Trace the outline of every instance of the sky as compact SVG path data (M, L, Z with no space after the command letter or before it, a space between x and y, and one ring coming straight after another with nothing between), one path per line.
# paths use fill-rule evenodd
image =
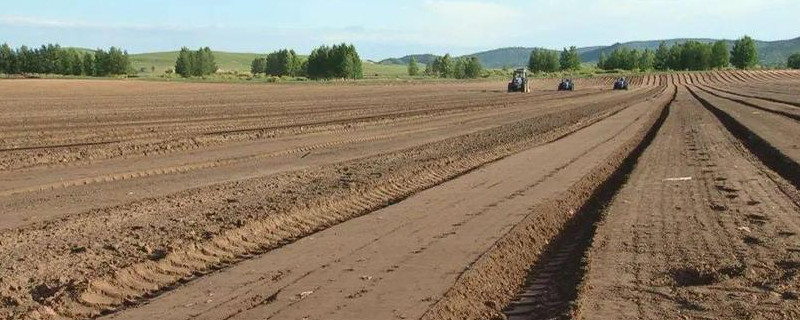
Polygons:
M580 47L638 40L654 40L689 37L734 39L746 34L760 40L781 40L800 37L800 0L511 0L499 1L477 0L373 0L369 1L323 0L262 1L252 0L28 0L7 2L0 13L0 41L16 47L21 45L36 46L46 43L58 43L64 46L93 48L115 46L125 48L131 53L176 50L183 46L194 48L208 45L212 50L262 53L290 47L301 53L307 53L319 45L345 42L355 44L363 58L377 60L409 54L425 53L461 55L504 47L543 47L555 49L573 45Z

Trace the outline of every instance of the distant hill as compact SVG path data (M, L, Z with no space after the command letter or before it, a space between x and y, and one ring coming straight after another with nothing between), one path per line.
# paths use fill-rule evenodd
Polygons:
M508 48L503 48L471 54L465 56L473 56L478 58L486 68L501 68L506 67L511 68L527 66L531 51L535 48L513 47Z
M416 59L417 63L424 64L426 65L431 63L434 59L438 57L438 56L431 54L420 54L416 55L408 55L401 58L391 58L379 61L378 64L387 65L398 64L407 65L410 60L412 56Z
M486 68L518 67L527 65L530 53L535 48L529 47L512 47L492 50L465 55L478 57ZM598 46L578 48L582 62L596 63L601 53L608 54L617 48L624 47L641 50L647 49L656 50L662 41L670 45L681 43L691 40L707 43L718 41L714 39L694 38L696 39L683 38L679 39L628 42L615 44L608 46ZM800 37L791 40L769 41L756 41L759 51L760 63L764 65L782 65L786 63L786 59L792 54L800 51ZM397 59L387 59L380 62L387 64L393 63L400 64L407 64L407 57ZM433 55L416 55L425 56L431 59L437 57ZM733 46L733 40L727 40L729 47Z
M755 41L759 52L759 60L762 65L772 66L785 64L788 57L792 54L800 51L800 37L791 40L769 41ZM635 41L637 42L618 43L611 46L598 48L581 54L582 61L587 62L597 62L601 53L609 54L614 50L621 47L627 47L633 49L643 50L645 49L656 50L662 41ZM704 43L711 43L717 41L716 39L704 39L672 39L663 41L668 45L672 45L676 43L681 43L692 40ZM735 40L725 40L731 49Z

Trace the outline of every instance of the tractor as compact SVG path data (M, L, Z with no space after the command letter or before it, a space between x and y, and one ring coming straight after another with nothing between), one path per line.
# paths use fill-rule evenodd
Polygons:
M575 88L574 82L570 79L562 79L558 87L558 91L574 91L574 86Z
M614 86L613 89L616 90L628 90L629 85L628 81L624 78L621 78L614 82Z
M511 81L508 84L508 92L516 92L529 93L530 91L529 81L527 75L527 70L524 68L519 68L514 71Z

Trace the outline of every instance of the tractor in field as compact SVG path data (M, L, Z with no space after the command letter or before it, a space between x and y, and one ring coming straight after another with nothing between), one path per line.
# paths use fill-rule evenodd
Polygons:
M514 71L511 81L508 84L508 92L516 92L529 93L530 91L529 81L527 75L527 70L524 68L519 68Z
M571 80L573 79L562 79L558 87L558 91L574 91L575 86L573 81Z
M621 78L614 82L613 90L628 90L629 83L628 82L625 78Z

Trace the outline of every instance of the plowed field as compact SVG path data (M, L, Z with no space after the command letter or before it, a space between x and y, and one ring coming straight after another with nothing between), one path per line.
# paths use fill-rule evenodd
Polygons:
M503 83L352 85L340 84L266 85L162 83L133 81L13 80L0 82L0 294L0 319L332 319L641 318L800 318L800 88L800 73L787 71L722 72L646 75L631 78L631 91L611 91L611 76L578 81L575 92L556 92L557 80L535 80L532 94L506 94Z

